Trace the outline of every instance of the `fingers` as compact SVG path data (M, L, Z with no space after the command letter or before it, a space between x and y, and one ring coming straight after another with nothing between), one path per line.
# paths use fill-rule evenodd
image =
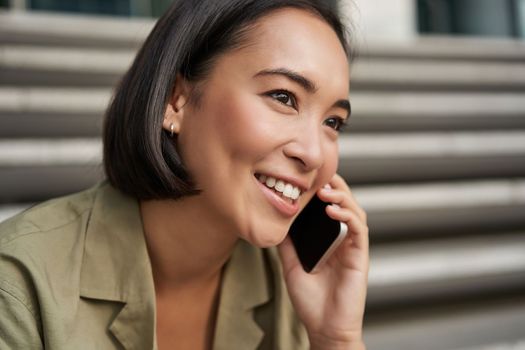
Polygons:
M342 177L336 174L329 184L329 188L323 188L318 191L318 195L321 200L337 205L329 205L326 210L328 215L335 220L345 222L348 226L349 232L354 245L359 248L368 249L369 242L368 238L367 213L361 208L352 194L351 190Z
M366 223L367 219L367 215L365 211L361 208L353 196L350 190L345 183L344 187L340 185L337 187L327 188L323 188L318 191L318 195L321 200L337 205L343 208L347 208L354 212L358 215L360 219Z
M351 192L351 191L348 185L344 179L338 174L335 174L331 181L329 183L332 188L337 188L341 189L346 190L349 192Z
M327 214L333 219L346 223L348 227L348 231L353 244L360 249L368 249L368 234L369 232L368 227L364 221L354 212L345 208L329 205L326 210Z

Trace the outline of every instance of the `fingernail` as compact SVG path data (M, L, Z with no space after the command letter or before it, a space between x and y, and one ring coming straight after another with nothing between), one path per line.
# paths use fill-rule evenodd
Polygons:
M332 189L330 188L323 188L322 187L321 192L327 194L331 193Z

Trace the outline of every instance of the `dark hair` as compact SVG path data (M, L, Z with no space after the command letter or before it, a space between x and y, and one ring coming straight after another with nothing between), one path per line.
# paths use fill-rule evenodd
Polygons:
M348 56L349 51L344 28L339 18L330 7L317 0L176 0L158 21L137 55L131 67L123 77L108 108L103 130L104 156L104 168L109 181L116 188L139 199L174 199L184 196L198 193L176 149L174 140L161 128L166 107L173 91L176 77L179 72L186 80L195 82L202 81L209 72L218 56L241 45L250 26L259 18L275 10L287 7L302 9L313 13L330 25L337 35Z

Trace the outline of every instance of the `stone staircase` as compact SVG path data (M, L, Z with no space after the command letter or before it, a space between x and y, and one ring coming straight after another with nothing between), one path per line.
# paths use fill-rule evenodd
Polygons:
M342 171L355 188L355 195L369 212L372 240L370 286L365 333L369 349L525 349L525 53L525 44L521 42L439 38L423 38L403 45L379 44L366 46L354 67L352 100L355 113L348 135L342 139Z
M422 38L406 44L369 43L361 48L360 56L352 68L351 98L353 109L349 130L342 135L340 171L350 183L357 198L369 213L372 245L369 298L365 327L365 335L369 350L417 350L525 349L525 43L512 41L435 38ZM86 188L102 177L100 132L102 116L114 85L130 63L138 46L152 26L150 21L0 12L0 221L37 201Z

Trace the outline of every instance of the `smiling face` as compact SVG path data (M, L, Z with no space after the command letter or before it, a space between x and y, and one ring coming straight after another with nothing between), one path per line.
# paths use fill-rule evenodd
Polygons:
M197 201L205 216L202 220L208 220L260 247L274 246L283 240L294 218L319 188L329 182L337 169L338 157L337 130L348 115L349 72L347 58L337 35L323 20L308 12L294 9L283 9L262 17L249 35L247 46L224 54L217 59L209 76L199 84L202 94L197 107L190 102L182 107L177 143L181 157L201 193L191 199Z

